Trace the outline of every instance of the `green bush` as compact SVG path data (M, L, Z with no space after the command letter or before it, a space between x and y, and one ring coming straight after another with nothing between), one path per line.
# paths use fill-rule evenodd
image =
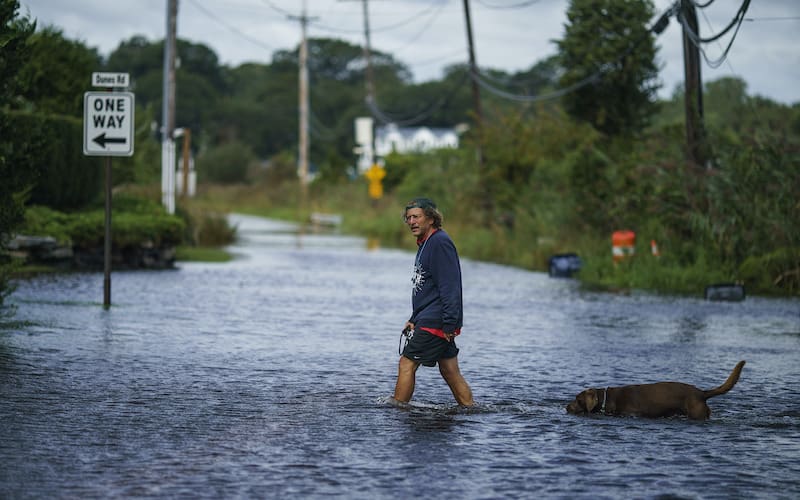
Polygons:
M180 216L185 224L183 243L187 245L206 247L214 247L227 245L233 243L236 237L236 229L230 226L224 213L188 207L179 205L176 211L176 215Z
M14 112L8 112L10 139L23 154L16 156L17 168L33 169L39 173L30 195L30 203L49 206L60 209L72 209L81 207L101 196L103 184L103 175L102 162L97 158L84 156L82 149L82 123L80 119L58 115L49 115Z
M248 179L248 171L250 166L256 159L252 149L244 143L233 141L211 149L197 158L197 170L199 179L203 182L209 182L225 184L245 183Z
M739 269L739 279L745 284L748 289L762 293L783 293L791 295L800 295L800 248L782 248L764 255L749 257L742 264Z
M69 228L71 217L64 213L42 206L31 206L26 209L24 224L19 230L20 233L28 235L46 235L55 238L59 243L66 244L71 244L71 238Z
M180 217L167 214L161 206L151 200L122 196L113 200L111 219L112 245L119 247L124 247L149 242L156 246L178 245L182 242L185 223ZM23 234L52 236L63 243L70 243L76 247L85 249L102 246L105 238L105 208L100 208L67 214L46 207L34 206L27 209L25 223L18 231Z

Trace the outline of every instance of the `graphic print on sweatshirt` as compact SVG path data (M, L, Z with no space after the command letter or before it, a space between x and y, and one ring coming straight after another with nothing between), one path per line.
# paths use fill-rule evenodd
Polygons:
M424 284L425 280L425 273L420 263L416 262L414 267L412 277L411 279L413 291L413 295L416 295L422 288Z

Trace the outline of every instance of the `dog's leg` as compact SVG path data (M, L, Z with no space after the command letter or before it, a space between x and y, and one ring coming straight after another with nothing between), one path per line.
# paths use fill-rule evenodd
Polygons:
M710 418L711 412L710 408L704 401L698 400L693 400L688 403L686 411L688 418L695 420L706 420Z

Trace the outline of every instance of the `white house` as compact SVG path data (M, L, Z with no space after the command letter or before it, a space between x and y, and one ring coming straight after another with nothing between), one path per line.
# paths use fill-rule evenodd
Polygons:
M426 152L434 149L451 148L457 148L459 144L459 138L456 129L450 128L406 127L399 127L393 124L377 127L375 137L375 153L379 156L385 156L393 152L401 153Z

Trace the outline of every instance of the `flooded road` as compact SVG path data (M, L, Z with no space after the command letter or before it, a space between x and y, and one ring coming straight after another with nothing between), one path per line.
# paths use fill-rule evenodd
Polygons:
M463 260L465 327L459 340L461 368L479 404L477 410L459 411L436 369L420 368L413 407L404 411L385 404L395 382L399 333L410 311L412 252L368 248L364 239L331 235L298 235L289 224L237 215L240 236L234 261L224 264L182 263L177 271L113 273L111 310L102 310L102 272L45 276L21 283L9 300L18 310L12 318L0 319L0 498L168 498L292 497L393 498L413 496L456 498L798 498L800 484L800 300L749 298L741 303L715 303L696 298L600 294L580 290L576 282L502 266ZM563 408L581 389L669 380L683 381L707 389L721 384L741 358L747 361L738 385L728 394L708 400L713 413L710 421L571 416Z

